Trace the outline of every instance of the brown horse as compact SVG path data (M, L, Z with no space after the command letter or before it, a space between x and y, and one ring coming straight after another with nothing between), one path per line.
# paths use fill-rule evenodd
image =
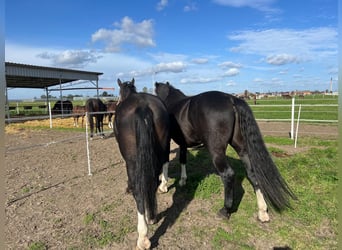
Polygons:
M78 122L80 116L82 119L82 128L83 128L85 112L85 106L77 105L75 106L74 106L73 110L72 114L73 112L74 126L74 127L78 127Z
M109 100L106 104L107 108L107 112L109 112L105 115L108 115L108 124L109 128L113 128L113 122L112 118L114 115L116 110L117 104L118 102L113 100Z

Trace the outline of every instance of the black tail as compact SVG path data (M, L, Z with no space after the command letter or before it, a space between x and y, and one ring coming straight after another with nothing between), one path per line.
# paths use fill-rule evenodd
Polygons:
M139 213L146 214L149 219L154 219L156 215L156 209L157 205L156 196L156 192L159 180L160 164L158 160L157 149L155 142L156 138L153 120L153 112L147 107L138 107L136 111L135 127L136 129L137 153L135 180L134 179L136 193L140 198L140 207L138 203L138 210L144 209Z
M290 202L290 198L297 199L296 197L280 174L267 149L264 142L260 131L251 109L245 101L236 98L234 101L239 117L241 133L244 139L251 164L253 170L257 179L259 187L265 198L267 203L273 207L276 211L280 212L286 208L292 208Z

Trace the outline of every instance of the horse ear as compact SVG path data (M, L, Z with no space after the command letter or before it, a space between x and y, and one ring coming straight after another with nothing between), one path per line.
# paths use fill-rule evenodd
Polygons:
M131 82L133 86L135 82L135 79L133 77Z
M166 85L170 86L168 85L170 85L168 81L167 80Z
M158 87L159 85L159 83L157 82L155 82L155 87Z
M117 82L120 87L121 87L122 83L120 79L118 77Z

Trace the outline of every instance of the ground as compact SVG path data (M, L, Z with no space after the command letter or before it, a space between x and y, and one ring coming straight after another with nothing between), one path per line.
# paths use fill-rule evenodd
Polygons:
M42 129L15 128L6 130L5 138L6 188L6 245L8 249L27 249L31 246L44 246L49 249L84 249L88 248L99 249L132 249L136 239L136 212L133 197L125 192L126 188L127 177L124 163L119 152L117 143L114 137L107 135L105 139L97 137L89 142L91 174L89 174L85 136L84 132ZM160 214L160 221L151 227L149 234L151 238L153 249L210 249L209 238L201 236L194 238L190 232L197 225L211 225L220 223L207 202L194 199L183 205L181 199L175 200L176 187L172 186L168 194L158 194L158 210ZM337 137L337 126L324 126L301 125L299 139L307 133L327 137ZM275 123L259 123L262 133L280 136L288 136L289 124ZM271 249L270 245L257 241L253 243L256 249ZM303 149L290 146L284 146L285 152L292 154ZM232 230L228 224L221 223L220 227L228 231ZM203 211L208 206L208 215L202 216L199 211ZM173 144L172 148L177 149L177 145Z

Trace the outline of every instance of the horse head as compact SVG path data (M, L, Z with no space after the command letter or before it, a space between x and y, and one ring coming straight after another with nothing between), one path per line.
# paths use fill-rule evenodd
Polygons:
M119 100L117 104L118 104L123 101L132 93L137 93L136 88L134 84L135 82L134 78L133 77L131 81L127 81L123 82L119 79L118 78L117 82L120 88L120 93Z
M178 89L174 88L169 82L164 83L156 82L155 85L155 92L160 99L168 106L172 105L177 102L183 99L187 98L187 96L182 92Z
M170 82L163 83L159 82L155 82L155 92L159 98L160 97L164 102L166 100L169 95L170 91L171 90L169 89L173 87L168 83Z

